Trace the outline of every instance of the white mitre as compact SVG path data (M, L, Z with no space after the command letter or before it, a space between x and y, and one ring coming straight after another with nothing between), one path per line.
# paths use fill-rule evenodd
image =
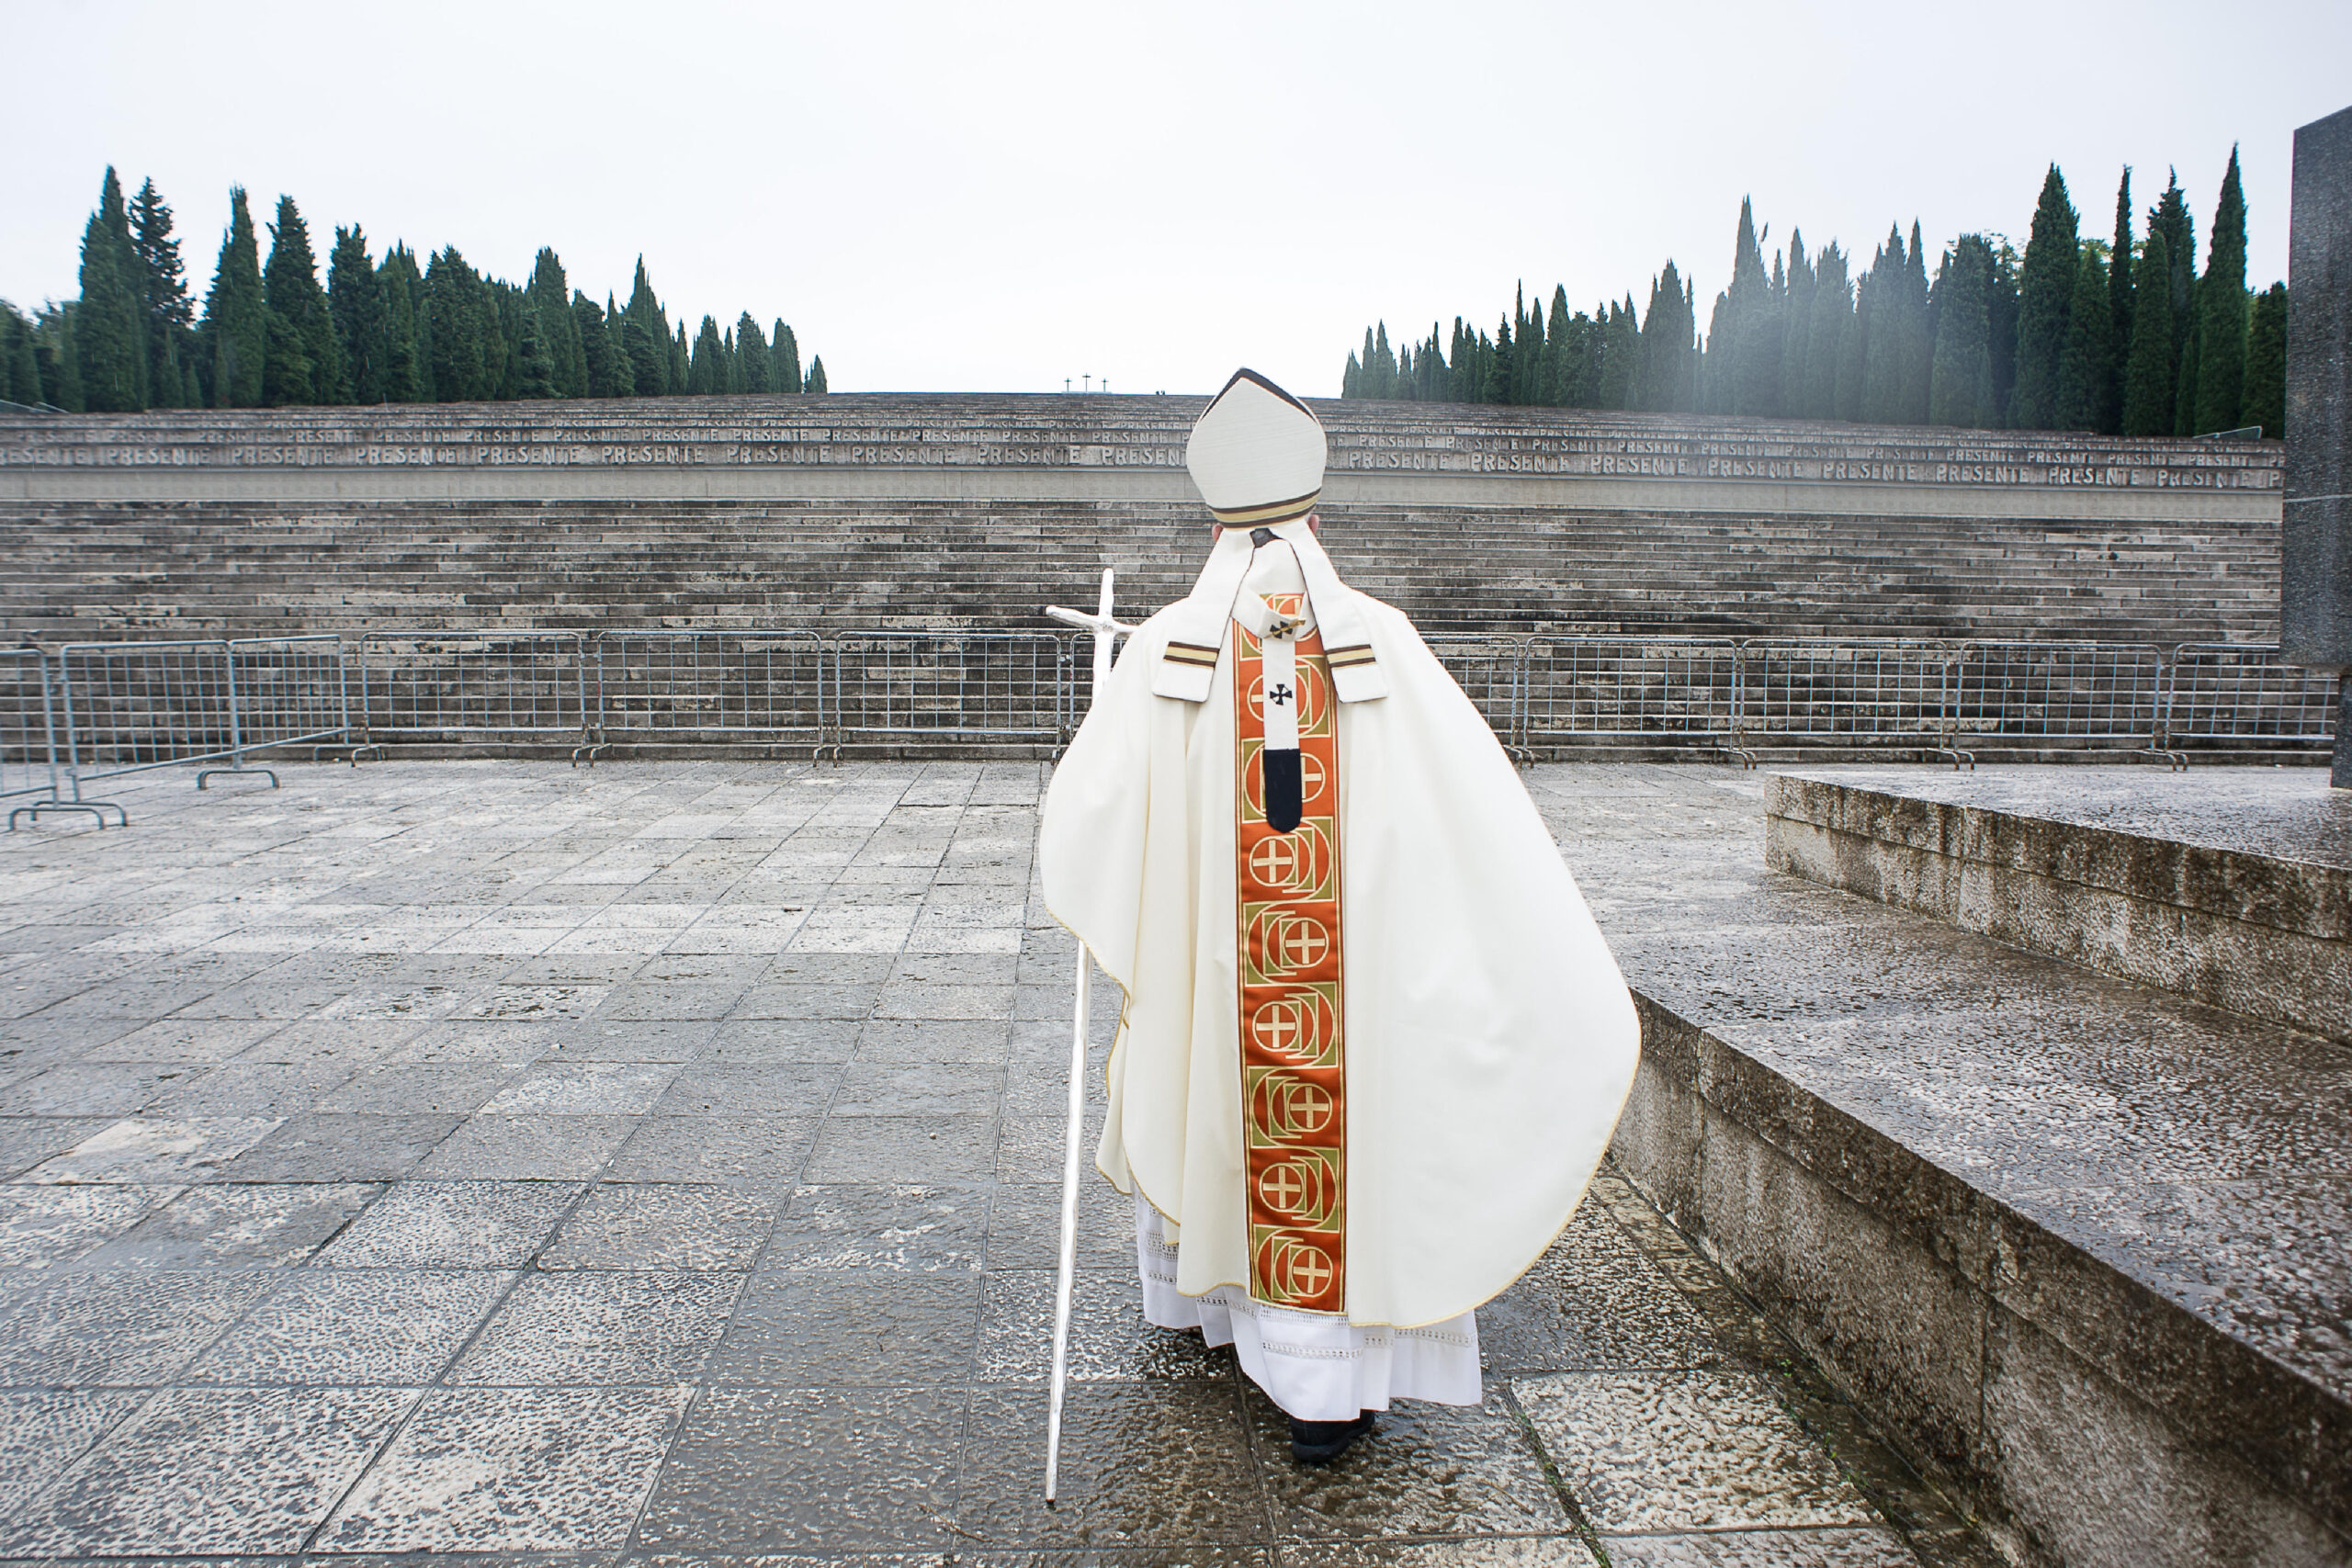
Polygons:
M1192 478L1217 523L1229 527L1270 526L1306 516L1319 497L1328 461L1328 442L1322 425L1304 403L1253 370L1239 368L1194 424L1186 448L1186 463Z

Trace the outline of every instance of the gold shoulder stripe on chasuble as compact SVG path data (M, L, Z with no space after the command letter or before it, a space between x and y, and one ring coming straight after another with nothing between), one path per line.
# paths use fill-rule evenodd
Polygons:
M1330 666L1335 669L1351 667L1374 661L1374 651L1368 644L1358 644L1330 649L1327 656Z
M1167 647L1163 656L1168 661L1189 666L1214 668L1217 660L1218 649L1215 645L1197 645L1170 640Z

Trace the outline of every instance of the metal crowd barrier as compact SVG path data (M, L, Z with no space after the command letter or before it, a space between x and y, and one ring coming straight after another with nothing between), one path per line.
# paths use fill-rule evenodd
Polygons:
M503 739L564 736L586 742L592 726L587 660L582 635L574 631L507 630L464 632L414 630L369 632L360 638L361 743L370 748L387 739L483 743Z
M2165 736L2175 744L2185 739L2266 739L2307 744L2332 741L2340 699L2336 677L2280 663L2276 647L2199 643L2177 648L2170 666L2164 712Z
M590 760L615 737L668 739L823 743L827 731L828 657L823 640L812 632L634 631L594 636L588 643L585 754Z
M1087 707L1091 662L1069 636L1049 632L902 631L822 636L808 630L574 632L526 630L368 632L352 646L337 634L0 649L0 799L17 801L9 819L56 808L122 816L119 804L87 797L86 784L141 771L194 764L199 787L221 773L278 779L250 754L295 744L353 743L352 759L386 742L573 741L575 761L620 739L803 743L837 759L849 742L1067 741ZM1594 743L1712 746L1752 763L1757 744L1917 747L1963 761L1984 741L2129 746L2185 761L2183 745L2325 745L2332 738L2340 699L2335 678L2282 665L2275 647L2185 644L2167 658L2149 644L1800 638L1756 639L1438 634L1428 643L1507 748L1527 760L1539 749Z
M906 631L848 635L832 639L831 741L836 748L849 739L953 737L985 739L1049 741L1067 739L1077 687L1067 639L1054 633Z

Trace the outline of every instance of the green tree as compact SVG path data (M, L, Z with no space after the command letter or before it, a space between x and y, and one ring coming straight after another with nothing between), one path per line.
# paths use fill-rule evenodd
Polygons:
M148 366L145 316L122 190L111 165L105 173L99 206L86 223L82 246L79 295L74 319L74 339L85 406L92 412L133 412L146 407Z
M201 400L194 378L193 307L187 293L184 267L171 210L149 177L130 205L130 241L145 327L150 407L193 407Z
M665 356L649 337L641 321L624 313L621 319L621 347L631 367L632 385L639 396L658 395L658 389L666 385Z
M390 337L384 284L377 273L363 231L356 225L348 229L337 226L330 261L328 301L345 368L348 401L365 405L383 403L391 398Z
M2163 233L2170 264L2165 275L2173 335L2169 359L2170 374L2176 381L2194 317L2190 308L2194 286L2194 227L2185 193L2178 185L2177 171L2169 171L2167 187L2147 213L2150 234ZM2151 275L2143 264L2135 275L2135 299L2147 286Z
M2077 217L2057 165L2051 164L2030 230L2021 271L2017 367L2010 423L2018 429L2050 428L2055 412L2080 243Z
M2241 425L2259 425L2267 438L2283 440L2286 434L2285 409L2286 343L2289 317L2289 296L2286 283L2275 282L2253 303L2245 374L2245 404L2238 422Z
M24 405L33 405L43 401L38 362L34 354L33 323L12 304L0 299L0 399Z
M550 361L558 397L577 398L590 395L586 349L573 317L572 293L559 258L551 248L542 247L537 254L527 292L529 309L540 314L539 335Z
M1695 344L1695 289L1686 288L1671 258L1654 280L1650 301L1640 329L1638 356L1632 378L1631 401L1641 409L1666 412L1686 412L1690 410L1698 355Z
M823 363L820 355L811 359L804 385L804 390L812 395L825 394L829 389Z
M543 311L527 307L520 314L516 398L536 401L559 397L554 362L545 343Z
M1921 423L1927 420L1932 376L1934 324L1920 224L1914 219L1898 291L1900 341L1894 415L1903 423Z
M1838 366L1843 341L1853 318L1853 289L1849 280L1848 258L1835 243L1824 248L1815 261L1815 279L1806 336L1806 352L1802 397L1792 411L1804 417L1823 420L1839 417L1838 397Z
M262 404L268 335L267 314L255 232L243 187L235 186L231 190L232 213L207 300L199 334L212 365L212 401L215 407L251 407Z
M1988 236L1988 240L1999 240L1993 249L1995 262L1988 304L1992 398L1988 427L2002 427L2013 401L2018 337L2019 291L2019 258L2006 238Z
M394 243L377 270L386 320L385 396L390 402L422 403L435 401L425 285L413 252L403 243Z
M771 390L773 358L767 338L749 312L741 315L734 330L734 350L733 364L736 374L735 389L747 394L763 395Z
M1787 284L1781 301L1781 367L1778 379L1779 398L1774 412L1786 417L1801 417L1806 398L1813 304L1818 286L1817 258L1808 256L1800 230L1792 230L1788 253Z
M2075 269L2074 291L2069 309L2067 339L2061 359L2057 390L2053 405L2053 423L2058 428L2111 434L2120 429L2120 419L2110 399L2115 380L2113 329L2109 310L2109 277L2097 241L2085 243Z
M2200 323L2195 319L2197 290L2192 288L2190 299L2191 324L2181 351L2179 374L2174 395L2174 434L2180 436L2192 436L2198 434L2196 397L2199 381L2199 363L2200 355Z
M344 369L332 313L319 281L317 265L306 225L292 197L281 195L271 229L274 243L263 276L265 303L270 315L285 324L283 333L272 327L265 372L265 400L274 406L310 402L336 403L346 401Z
M668 359L672 333L663 309L652 291L641 254L638 259L631 298L626 310L626 321L638 328L644 337L643 355L624 329L624 344L631 359L638 396L661 396L673 391Z
M2131 169L2128 165L2123 169L2117 195L2114 234L2108 260L2109 291L2109 322L2112 344L2113 378L2108 403L2113 423L2109 432L2120 431L2126 363L2132 340L2134 253L2133 217L2130 187Z
M1933 288L1936 320L1927 423L1939 425L1983 427L1991 418L1990 298L1995 260L1988 242L1980 234L1962 235L1941 259Z
M493 366L503 367L503 344L492 353L484 329L492 310L480 278L453 245L431 256L425 275L426 314L430 341L432 379L437 401L480 401L494 396Z
M34 351L42 400L66 412L82 412L85 409L74 336L77 306L73 302L46 304L34 323Z
M770 380L772 391L786 394L798 394L804 389L797 340L791 328L778 318L775 322L771 336L772 367Z
M715 319L707 314L702 320L693 348L686 385L688 392L704 395L726 392L729 389L727 356Z
M2174 423L2174 389L2169 250L2164 230L2152 228L2139 260L2139 274L2145 281L2135 292L2133 323L2125 365L2120 428L2127 436L2169 435Z
M2245 286L2245 211L2237 150L2233 145L2223 178L2211 232L2208 265L2197 290L2199 359L2195 424L2200 432L2234 428L2244 407L2249 304Z
M623 378L628 375L628 360L620 353L603 310L582 292L575 290L571 304L575 333L582 346L586 376L586 397L606 399L628 395L623 389Z

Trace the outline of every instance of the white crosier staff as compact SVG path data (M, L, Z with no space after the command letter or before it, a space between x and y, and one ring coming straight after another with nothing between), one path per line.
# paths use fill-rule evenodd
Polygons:
M1072 1052L1069 1094L1069 1119L1064 1176L1044 1501L1051 1508L1056 1498L1061 1420L1067 1380L1069 1337L1073 1294L1076 1233L1087 1063L1091 954L1081 941L1078 947ZM1098 612L1091 615L1050 605L1045 612L1049 617L1093 633L1092 682L1090 697L1101 692L1110 677L1115 639L1136 629L1114 619L1114 570L1106 568L1102 572Z

